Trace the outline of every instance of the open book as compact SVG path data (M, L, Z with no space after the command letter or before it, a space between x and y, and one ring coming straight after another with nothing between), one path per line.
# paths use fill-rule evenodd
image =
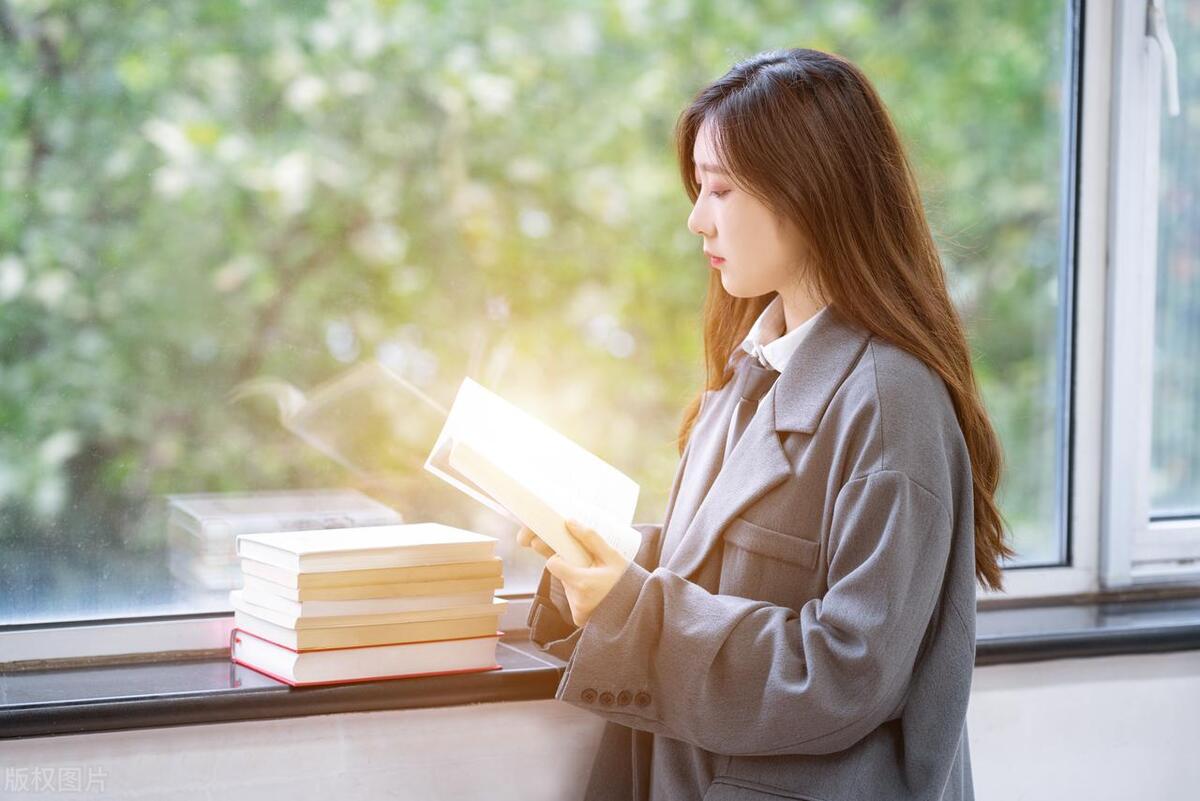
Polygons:
M631 562L641 546L641 535L632 525L640 486L631 478L581 446L467 377L460 387L442 429L423 467L505 517L528 527L569 563L582 567L593 563L589 553L564 527L568 518L594 530Z

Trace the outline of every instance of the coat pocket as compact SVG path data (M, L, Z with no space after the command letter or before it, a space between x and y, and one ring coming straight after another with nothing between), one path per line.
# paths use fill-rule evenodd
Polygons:
M819 554L820 547L818 542L777 531L751 522L741 517L737 517L728 526L725 533L725 541L738 547L761 555L791 563L809 569L815 567Z
M723 552L718 593L735 595L798 609L808 600L817 594L819 579L817 568L820 550L818 542L778 531L751 522L742 517L735 517L723 533Z

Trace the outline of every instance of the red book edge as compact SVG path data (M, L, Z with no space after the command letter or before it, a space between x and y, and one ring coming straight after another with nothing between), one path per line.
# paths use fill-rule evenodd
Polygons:
M400 643L383 643L371 645L352 646L328 648L293 649L289 647L239 628L235 626L231 629L230 642L230 651L237 632L266 642L294 653L305 653L332 650L348 650L362 648L386 647L392 645L406 645L433 642L439 642L469 639L479 639L483 637L502 636L505 632L499 630L493 635L487 635L472 637L446 638L434 640L423 640Z
M344 649L309 649L303 652L299 652L235 627L231 631L231 661L266 676L293 687L325 686L396 679L483 672L502 669L499 663L490 666L441 671L389 675L337 680L325 682L297 682L245 662L232 654L232 644L235 640L237 632L283 648L294 653L330 650L349 650L356 648L384 646L356 646ZM482 639L482 636L473 638L448 638L444 640L422 641L418 642L436 642L467 639ZM487 635L496 637L504 635L499 630L496 635ZM417 643L394 643L404 645Z
M377 681L467 673L482 672L501 669L501 665L497 664L480 668L472 668L449 671L403 674L339 680L324 682L296 682L281 676L246 663L235 657L231 661L293 687L326 686L373 681Z

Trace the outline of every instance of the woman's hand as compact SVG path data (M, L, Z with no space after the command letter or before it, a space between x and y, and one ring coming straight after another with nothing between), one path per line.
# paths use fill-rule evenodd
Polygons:
M568 531L592 557L592 565L585 567L577 567L566 562L528 528L523 526L517 536L518 544L529 547L547 558L546 567L550 573L561 581L571 610L574 624L578 626L584 626L594 610L607 595L627 568L629 561L610 545L598 533L570 519L566 524Z

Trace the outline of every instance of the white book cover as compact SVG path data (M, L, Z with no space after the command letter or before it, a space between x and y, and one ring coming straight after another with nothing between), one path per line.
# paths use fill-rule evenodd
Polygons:
M284 598L270 592L265 592L252 583L240 589L241 596L247 603L292 616L313 619L325 617L375 615L490 604L495 596L493 590L442 595L427 595L345 600L310 600L298 601Z
M503 575L453 580L308 587L302 588L280 584L253 574L242 572L238 583L228 589L242 588L296 602L315 600L338 601L417 597L435 595L461 594L485 591L492 594L503 587Z
M233 632L231 655L233 661L294 686L359 681L499 669L495 654L500 635L377 646L330 649L318 651L298 652L238 629Z
M309 530L238 535L235 541L238 556L252 558L265 563L293 570L321 572L354 569L397 567L426 564L484 560L494 556L495 537L438 523L412 523L322 530Z
M502 515L529 528L571 564L587 565L592 561L585 550L565 528L565 519L573 518L596 531L628 559L633 559L641 545L641 534L632 527L639 491L638 483L574 441L467 377L460 387L444 425L424 465L425 469Z
M481 603L475 603L465 606L437 607L401 612L316 617L312 618L255 605L243 597L242 590L233 590L228 594L233 609L252 615L277 626L292 630L368 626L376 626L433 621L444 621L493 615L502 616L509 603L505 598L493 597Z

